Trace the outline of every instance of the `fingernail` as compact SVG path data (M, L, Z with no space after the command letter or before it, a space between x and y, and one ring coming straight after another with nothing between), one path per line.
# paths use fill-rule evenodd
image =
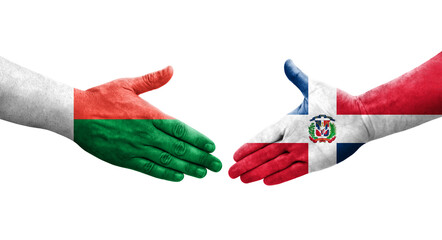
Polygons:
M222 163L218 161L213 161L210 165L210 169L213 171L217 172L221 170L222 166Z
M211 143L207 143L207 145L206 143L204 147L205 149L205 150L209 152L213 152L215 149L215 145Z
M182 173L175 173L174 175L174 179L177 181L179 181L183 180L184 176Z
M197 177L202 178L206 176L207 172L207 170L202 168L198 168L196 171L196 173Z

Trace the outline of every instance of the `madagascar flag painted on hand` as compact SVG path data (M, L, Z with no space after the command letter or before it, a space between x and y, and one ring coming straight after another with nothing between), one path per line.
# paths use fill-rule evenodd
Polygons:
M172 181L181 181L185 174L200 178L204 177L207 173L206 168L218 172L222 166L221 162L211 154L215 149L214 143L205 136L183 123L165 114L138 96L139 94L159 88L168 82L174 73L172 67L168 67L162 70L141 77L120 79L83 91L74 88L74 141L80 145L86 151L105 161L115 165L136 170L155 177Z

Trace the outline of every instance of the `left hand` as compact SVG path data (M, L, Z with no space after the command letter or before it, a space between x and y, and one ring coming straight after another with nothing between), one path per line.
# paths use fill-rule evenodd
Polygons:
M266 129L236 151L234 155L235 164L228 170L231 178L240 177L242 182L248 183L264 179L264 183L268 185L280 184L311 172L323 169L336 164L353 154L361 145L369 140L370 134L362 115L344 116L337 116L336 95L338 90L323 83L311 80L289 60L285 63L284 70L289 80L298 87L304 96L304 100L296 109L276 123ZM357 98L341 91L340 95L344 97L343 106L358 105Z

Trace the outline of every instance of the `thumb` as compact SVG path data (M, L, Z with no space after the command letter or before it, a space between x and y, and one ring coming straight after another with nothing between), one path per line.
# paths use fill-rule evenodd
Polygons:
M284 70L287 77L295 86L297 86L304 96L306 99L308 96L308 76L301 71L293 62L293 61L289 59L285 62L284 66Z
M166 84L171 78L173 74L173 68L170 66L158 71L144 75L144 76L132 78L128 79L130 85L134 91L137 95L156 89Z

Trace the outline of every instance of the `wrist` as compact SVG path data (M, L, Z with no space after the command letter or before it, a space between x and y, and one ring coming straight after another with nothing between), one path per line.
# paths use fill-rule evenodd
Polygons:
M72 87L60 83L54 82L50 85L47 93L50 97L45 105L46 107L42 111L47 111L45 115L47 116L45 121L44 128L59 134L73 140L73 120L74 96L74 91Z
M358 105L359 111L360 116L367 132L368 134L368 138L367 142L370 141L374 140L378 138L377 133L378 132L374 124L373 125L373 120L370 115L367 114L367 110L362 99L361 100L361 95L357 96L353 96L354 100L356 105Z
M348 93L337 88L337 114L347 116L346 124L352 125L351 129L353 129L350 134L358 134L358 142L367 142L375 139L376 132L370 117L366 115L366 109L363 102L359 96L355 96Z

